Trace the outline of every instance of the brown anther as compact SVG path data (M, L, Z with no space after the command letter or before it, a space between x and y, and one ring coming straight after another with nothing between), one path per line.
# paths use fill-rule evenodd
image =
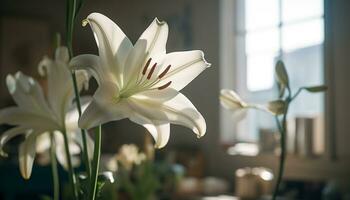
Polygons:
M168 67L157 77L160 79L165 76L170 69L171 67L171 65L166 66Z
M147 77L147 79L150 79L151 78L154 71L156 67L157 63L154 63Z
M147 71L149 65L152 59L150 57L147 62L144 67L144 68L142 72L142 73L144 76Z
M161 90L167 88L169 86L171 86L169 85L173 82L171 81L169 81L169 82L157 88L159 89L157 90Z

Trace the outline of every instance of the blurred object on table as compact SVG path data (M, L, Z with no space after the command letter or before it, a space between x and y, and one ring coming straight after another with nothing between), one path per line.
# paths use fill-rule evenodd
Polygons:
M229 185L227 181L226 180L215 177L207 177L202 179L191 177L186 177L181 180L178 185L177 190L177 194L178 198L182 198L187 197L204 195L209 196L215 196L219 195L226 194L229 192Z
M271 193L273 184L272 186L273 179L274 177L270 169L260 167L258 168L250 168L246 167L248 168L243 168L236 170L235 177L235 195L242 199L256 199L264 195L269 194Z
M187 147L179 149L175 152L173 152L174 156L174 162L183 165L186 169L186 176L191 177L195 177L200 178L204 176L204 170L205 162L203 153L199 150L198 149L186 148Z
M220 196L206 197L202 197L201 200L239 200L239 198L231 196L223 195L218 195Z
M119 200L140 199L172 199L176 192L177 185L184 175L186 170L182 165L174 163L173 160L172 155L165 156L164 158L160 159L154 156L154 152L150 147L154 145L145 139L145 150L140 150L135 144L125 144L121 146L117 154L102 155L101 170L106 170L114 172L117 180L113 186L106 189L106 192L103 193L103 199L111 199L110 196L117 196Z
M240 142L238 143L237 143L233 146L232 146L227 149L227 153L230 155L236 155L251 156L253 157L258 155L259 153L259 146L256 144L254 143Z
M304 157L310 158L324 154L325 150L325 144L324 137L325 139L324 126L324 120L322 116L318 115L314 116L297 117L293 119L288 120L287 146L288 153L298 155Z
M229 188L228 183L227 181L216 177L207 177L203 179L202 183L203 193L206 195L216 195L223 194L227 193Z
M260 132L259 145L259 152L264 153L274 153L276 147L278 143L277 140L276 135L277 135L275 130L271 129L261 128L259 132Z

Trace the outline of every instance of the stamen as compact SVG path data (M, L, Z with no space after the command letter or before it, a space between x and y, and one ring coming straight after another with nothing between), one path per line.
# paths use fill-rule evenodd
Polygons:
M150 79L151 78L154 71L156 67L157 63L154 63L154 64L151 69L147 77L147 79Z
M167 88L169 86L171 86L169 85L173 82L171 81L169 81L169 82L157 88L159 89L157 90L161 90Z
M157 77L160 79L165 76L171 67L171 65L166 66L168 67Z
M144 67L144 68L142 72L143 75L145 75L145 74L152 59L150 57Z

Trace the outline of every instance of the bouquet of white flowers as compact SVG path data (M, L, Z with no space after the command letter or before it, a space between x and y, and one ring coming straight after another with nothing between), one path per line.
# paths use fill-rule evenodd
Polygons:
M74 27L77 15L83 4L83 0L67 0L66 27L66 45L62 46L57 42L54 59L44 58L39 64L38 68L40 74L47 77L48 89L45 93L36 80L19 72L14 75L8 75L6 81L8 89L17 105L0 110L0 124L7 124L15 126L1 135L0 142L0 152L3 157L7 155L3 148L9 140L19 135L24 135L24 140L19 147L19 161L21 174L26 179L30 178L36 153L50 152L54 184L54 200L59 199L60 190L57 169L56 159L68 170L71 190L74 199L97 199L98 180L111 181L102 174L99 179L99 166L101 150L101 127L104 123L126 118L145 127L154 139L156 148L163 148L167 143L170 136L170 122L190 128L198 137L202 137L206 131L206 122L202 116L188 98L179 91L211 65L205 61L203 52L199 50L167 53L166 48L168 33L168 24L155 18L134 45L117 25L107 17L98 13L91 13L83 22L83 26L89 24L93 32L98 48L98 55L84 54L73 56L72 44ZM92 97L87 101L79 96L80 91L86 86L91 76L98 82L98 87ZM80 154L83 159L84 167L84 172L79 173L75 168L80 162ZM87 130L98 127L95 133L94 142L89 136Z

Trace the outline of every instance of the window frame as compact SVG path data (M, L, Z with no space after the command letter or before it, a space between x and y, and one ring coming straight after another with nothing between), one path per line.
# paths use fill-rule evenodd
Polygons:
M245 70L240 69L239 66L246 66L245 49L237 48L240 46L245 46L239 34L236 29L235 23L244 23L244 20L236 20L239 18L245 16L242 6L238 5L240 0L236 0L232 1L228 0L221 0L220 21L220 38L225 38L225 40L220 39L220 60L221 66L219 76L220 74L220 88L226 88L233 89L243 96L247 96L248 90L246 80L247 75ZM220 118L219 122L220 128L220 142L225 148L233 146L238 142L235 133L237 131L232 121L231 113L220 106ZM332 120L329 119L332 115L332 108L333 102L331 102L327 94L325 100L325 121L326 125L325 136L325 157L335 157L335 151L334 136L328 134L335 129ZM327 30L328 23L326 6L329 4L327 0L324 3L324 15L316 17L319 18L323 18L324 22L324 39L323 44L324 76L325 84L330 85L331 81L329 75L329 64L330 58L329 54L327 55L326 47L329 46L329 38L327 38L329 34ZM313 17L311 18L306 18L302 20L297 20L303 22L317 18ZM282 32L283 23L280 20L279 29ZM280 44L281 56L283 58L282 44ZM238 26L242 26L242 24L238 24ZM238 84L242 82L246 84ZM237 74L234 76L231 74Z

